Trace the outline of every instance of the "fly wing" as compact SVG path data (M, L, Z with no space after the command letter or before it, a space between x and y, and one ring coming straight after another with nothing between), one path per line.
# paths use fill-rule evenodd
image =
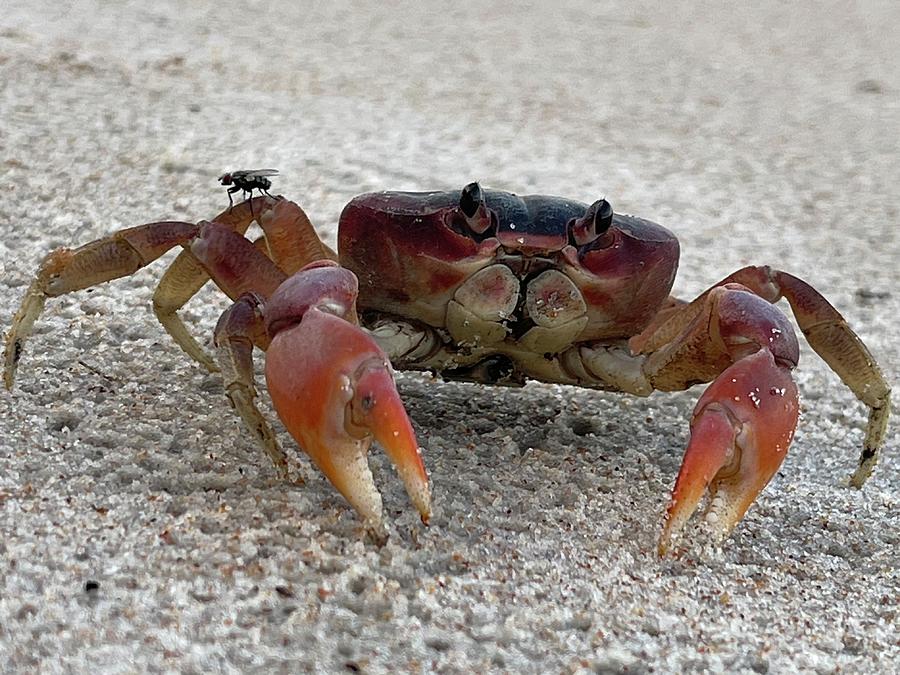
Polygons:
M228 172L217 178L221 182L225 179L223 184L227 185L236 181L278 175L278 170L274 169L260 169L258 170L236 170Z
M252 178L273 176L279 173L277 169L261 169L257 170L244 170L232 172L232 176L238 176L246 178Z

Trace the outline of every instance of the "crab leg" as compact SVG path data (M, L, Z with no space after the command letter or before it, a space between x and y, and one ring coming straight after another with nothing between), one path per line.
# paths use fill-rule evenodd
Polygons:
M711 294L728 285L739 284L770 303L777 303L782 297L788 301L799 326L810 345L828 364L861 402L869 408L869 417L862 450L857 468L850 480L851 486L861 488L877 463L880 450L884 443L890 410L890 389L876 361L864 343L849 326L841 314L814 288L798 277L766 266L748 266L731 274L687 305L678 306L675 298L640 335L632 339L630 344L634 352L647 354L663 350L704 313Z
M287 274L292 274L308 262L322 258L336 260L336 255L330 248L319 240L307 216L296 203L282 198L259 197L240 203L216 216L213 221L243 235L255 219L266 234L259 247ZM210 274L189 251L181 253L165 272L154 294L152 306L159 321L174 340L187 354L210 370L216 371L216 365L190 333L177 313L209 280Z
M161 221L124 229L109 236L73 249L61 248L47 254L27 291L7 335L4 358L4 383L9 390L13 385L18 364L26 341L47 299L91 287L115 279L128 276L157 259L172 248L189 243L199 230L199 225L177 221ZM189 252L183 252L176 260L154 296L154 309L163 326L190 355L211 369L215 369L213 362L190 335L175 312L210 278ZM234 213L222 212L216 221L239 232L244 232L252 221L246 201L234 209Z
M235 300L234 304L223 313L216 327L214 343L226 393L233 407L271 460L282 479L288 477L287 461L274 433L255 404L256 392L253 374L252 354L254 345L265 351L270 343L263 316L265 301L287 277L262 251L259 239L254 244L227 226L214 222L202 224L198 235L190 244L189 252L195 265L202 265L203 279L213 278L219 287Z
M153 297L153 310L160 323L173 339L189 356L213 373L218 370L214 361L204 350L191 334L177 313L209 280L209 274L189 251L182 251L166 270L157 287ZM213 221L225 226L240 234L244 234L254 220L251 210L252 203L248 200L217 215Z
M350 503L377 537L383 536L382 501L365 458L373 437L382 445L397 470L424 523L430 516L430 493L428 480L414 433L395 387L388 359L371 336L356 326L354 304L358 286L354 275L347 270L322 262L310 265L284 283L273 296L267 308L267 326L272 339L266 359L266 377L273 404L286 427L317 466Z
M249 293L242 296L222 315L215 329L215 342L218 360L221 367L224 388L232 406L238 413L259 444L270 458L281 478L288 479L288 462L272 429L255 404L257 392L254 384L252 354L254 344L268 344L262 313L262 300L257 294Z
M257 215L257 220L264 233L269 254L273 261L288 275L294 274L308 264L320 260L328 260L337 261L337 254L319 238L305 212L295 203L286 199L269 197L265 203L266 207Z
M217 286L235 301L245 293L255 293L267 299L287 277L277 265L267 258L252 242L226 227L215 222L201 223L198 236L190 242L189 251L214 280Z
M841 314L814 288L798 277L766 266L751 267L740 269L719 283L737 282L749 288L770 302L776 302L783 297L788 301L803 333L810 345L852 391L857 398L869 408L869 418L858 466L850 480L852 487L861 488L877 464L880 450L884 442L890 410L890 389L876 361L866 346L849 326Z
M176 344L192 358L211 372L216 372L218 368L213 360L191 334L177 312L204 286L210 278L198 261L187 251L182 251L165 272L153 295L152 306L157 319Z
M129 228L75 249L60 248L47 255L28 289L7 333L4 357L4 381L7 389L12 389L17 367L26 341L32 331L34 323L42 311L47 298L55 297L130 275L152 262L173 247L187 242L197 233L197 226L186 222L164 221Z
M192 358L211 372L218 372L219 368L213 360L190 333L177 312L182 307L211 279L207 271L190 251L182 251L166 271L158 285L153 297L153 310L160 323L179 346ZM261 236L253 243L263 254L269 254L265 236Z

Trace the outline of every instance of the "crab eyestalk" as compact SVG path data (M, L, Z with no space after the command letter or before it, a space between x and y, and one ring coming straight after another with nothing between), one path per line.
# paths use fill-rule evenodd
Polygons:
M580 246L592 243L606 232L610 228L613 218L613 209L610 203L604 199L595 202L588 208L583 216L574 220L571 225L571 234L576 244Z
M478 234L482 234L490 228L492 222L491 215L486 205L484 193L481 187L476 181L465 186L461 191L459 205L459 209L466 221L468 227L474 232Z

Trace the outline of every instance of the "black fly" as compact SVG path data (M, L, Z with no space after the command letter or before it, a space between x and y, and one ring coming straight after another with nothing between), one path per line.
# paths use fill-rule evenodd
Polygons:
M259 170L239 170L228 172L218 178L219 182L224 186L231 186L228 190L230 209L233 205L232 194L241 191L248 194L252 197L252 190L257 189L264 194L270 196L268 191L271 186L271 182L268 177L277 175L278 171L274 169L261 169Z

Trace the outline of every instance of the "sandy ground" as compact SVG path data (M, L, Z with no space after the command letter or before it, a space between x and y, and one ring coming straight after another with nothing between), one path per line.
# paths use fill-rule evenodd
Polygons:
M658 560L654 546L698 391L642 399L536 384L514 391L433 382L417 374L398 378L434 483L433 526L422 528L381 452L371 458L394 534L383 549L367 543L354 513L302 456L294 459L309 481L304 488L282 485L229 408L218 380L190 363L154 320L149 300L164 263L129 278L49 303L24 358L16 390L0 395L0 670L10 672L576 671L621 672L899 672L900 490L897 423L892 426L883 463L862 492L844 487L861 445L864 409L806 346L796 375L803 400L801 424L784 467L724 547L712 546L702 530L681 558ZM520 192L557 193L589 202L605 194L618 210L660 221L681 236L683 256L676 292L688 298L743 264L770 264L804 276L836 304L869 345L894 384L900 374L900 244L898 240L900 89L897 2L753 4L752 10L693 2L688 10L651 3L514 4L499 2L392 4L237 2L31 2L6 3L0 17L0 324L6 326L44 252L149 220L209 218L226 203L215 177L228 168L277 167L276 190L301 201L328 239L344 202L372 189L455 189L472 180ZM183 313L206 344L225 299L205 289Z

